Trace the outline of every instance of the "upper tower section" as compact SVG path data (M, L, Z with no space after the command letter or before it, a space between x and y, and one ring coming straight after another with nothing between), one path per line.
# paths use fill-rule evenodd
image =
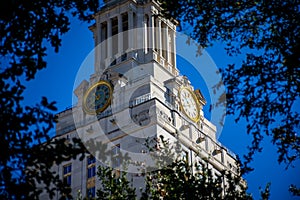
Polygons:
M104 0L105 5L94 16L96 23L92 26L90 28L94 35L95 47L95 72L101 73L109 67L133 60L141 64L156 62L160 64L160 66L165 68L174 75L178 75L178 72L176 68L176 21L171 21L159 16L161 9L159 2L155 0Z

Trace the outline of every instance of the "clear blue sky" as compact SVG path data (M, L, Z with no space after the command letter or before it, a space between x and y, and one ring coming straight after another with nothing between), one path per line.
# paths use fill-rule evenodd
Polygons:
M47 68L37 73L36 79L27 84L27 89L25 93L25 103L33 104L40 100L42 96L46 96L50 100L56 101L59 112L63 110L67 107L72 105L72 96L73 86L77 71L85 58L92 49L94 44L92 34L88 29L88 25L77 21L72 21L71 30L64 36L62 46L58 54L54 53L52 49L49 50L47 58L48 66ZM289 183L300 184L300 162L298 162L296 167L285 171L285 166L277 164L276 149L270 143L270 138L265 138L263 145L264 149L262 153L255 155L255 161L251 164L256 170L245 177L248 182L249 187L249 191L257 200L258 198L260 185L264 188L267 183L271 181L271 199L277 200L286 199L295 199L287 192ZM221 143L237 154L241 156L246 152L246 147L251 141L251 137L246 135L245 127L245 123L242 121L236 124L233 116L227 116L221 137L219 139ZM207 49L208 52L213 59L217 66L223 66L231 61L238 62L242 58L228 58L223 50L219 45L215 47ZM188 71L181 70L182 74L187 75L194 85L196 87L201 89L207 99L209 98L207 88L203 88L203 82L198 82L199 78L199 74L191 73ZM210 116L207 105L204 111L207 118Z

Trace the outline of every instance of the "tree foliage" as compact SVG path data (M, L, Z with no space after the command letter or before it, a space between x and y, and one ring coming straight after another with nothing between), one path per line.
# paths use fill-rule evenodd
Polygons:
M174 162L169 166L160 170L152 172L147 175L146 189L143 195L142 199L161 199L162 196L165 199L248 199L253 199L246 191L246 186L241 183L245 183L240 177L229 172L224 172L219 176L214 174L213 170L209 168L207 163L198 163L193 166L189 165L185 160L179 160Z
M65 194L66 189L56 175L49 171L54 161L58 163L71 158L83 150L83 146L77 139L72 143L66 144L64 139L49 140L49 132L53 127L55 121L55 117L52 111L56 111L55 102L49 102L44 96L41 101L34 106L24 105L24 98L25 82L33 79L38 71L46 67L45 59L46 55L47 47L53 47L57 53L61 42L61 36L69 30L70 20L71 16L77 17L82 20L87 21L91 19L91 14L95 12L98 8L98 0L93 0L83 1L77 0L21 1L9 0L0 2L0 61L1 65L0 74L0 117L1 121L0 134L0 199L22 199L26 198L37 199L39 194L43 188L37 188L37 184L44 183L48 192L51 197L56 189ZM48 188L49 184L54 184L53 190ZM46 145L40 145L46 141Z
M146 186L143 191L141 197L137 197L135 190L130 182L126 172L122 172L120 176L116 176L115 169L107 167L99 167L97 172L102 187L97 190L97 195L96 199L134 199L149 200L147 199L157 200L162 198L165 199L224 199L232 200L237 199L243 199L248 200L253 199L251 195L246 192L247 187L239 175L233 174L230 172L223 172L221 176L216 176L210 168L209 170L207 163L198 163L193 166L189 165L185 160L181 159L174 162L167 167L160 170L150 172L145 175L145 184ZM262 191L261 194L266 196L267 191ZM267 197L263 199L269 199Z
M227 113L237 115L236 122L243 118L247 120L247 133L253 135L253 140L249 148L249 152L245 157L244 172L251 170L249 163L253 158L254 153L262 150L260 143L266 135L272 137L272 142L277 148L279 163L285 162L288 166L300 158L300 142L299 131L300 115L295 103L299 102L300 87L299 83L300 77L300 1L222 1L213 1L183 0L169 1L160 1L168 16L178 20L181 28L190 27L190 36L204 48L212 45L216 42L221 42L229 56L240 56L244 57L242 64L230 64L222 70L223 80L227 89L226 94L227 102L219 102L227 104Z
M135 199L136 197L135 188L133 188L130 182L127 178L127 173L125 172L120 172L119 170L108 167L99 166L98 169L97 175L100 181L101 187L100 185L101 188L97 190L97 199L102 200L106 200L131 199Z
M239 199L249 200L253 197L247 193L247 187L246 183L242 178L239 173L235 173L225 170L218 174L210 167L208 161L202 160L193 164L189 163L187 159L179 153L174 153L174 148L178 148L178 152L182 152L182 148L177 142L171 143L161 136L159 140L155 139L149 139L146 145L150 152L152 152L153 140L160 147L159 151L155 150L158 154L153 156L158 165L163 164L164 167L154 170L151 167L146 169L147 172L141 174L144 179L145 187L141 188L141 196L137 196L135 192L136 188L132 186L131 176L126 173L126 170L121 172L121 175L116 175L116 169L100 166L97 174L101 186L97 191L97 195L96 199L139 199L143 200L176 199L226 199L230 200ZM172 162L167 165L162 161L168 157L173 157ZM264 195L269 191L262 191L261 194ZM158 155L164 154L162 157L158 157Z

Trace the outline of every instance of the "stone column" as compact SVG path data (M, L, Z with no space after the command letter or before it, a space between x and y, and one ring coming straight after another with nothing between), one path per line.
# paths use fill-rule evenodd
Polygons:
M100 45L101 41L101 37L102 25L100 22L99 18L97 19L96 30L95 47L96 47L95 52L95 67L94 65L95 69L94 68L95 72L98 72L99 71L101 67L101 63L102 55Z
M157 22L158 26L157 31L157 37L158 41L157 42L157 46L159 53L160 59L162 56L162 37L161 33L162 29L161 25L161 21L158 17L157 19L158 20Z
M166 52L166 58L165 58L167 63L169 64L171 59L169 54L170 50L169 41L169 28L167 23L166 26L164 33L165 40L163 41L165 41L165 45L166 49L165 48Z
M107 59L109 59L109 63L110 62L112 55L112 25L111 20L110 18L107 22Z
M143 32L144 37L143 37L144 39L143 40L144 46L143 46L145 54L149 53L148 52L148 48L149 48L148 46L149 42L147 41L149 41L148 26L148 21L147 21L148 19L145 14L143 22L143 28L144 32L143 30L144 34Z
M123 39L124 41L122 30L123 32L122 21L122 15L118 15L118 57L120 57L122 55L123 51Z
M172 30L172 36L171 34L172 40L172 46L173 44L172 48L173 60L172 59L173 64L173 68L175 69L176 63L176 31Z
M139 53L137 54L142 55L141 53L144 52L145 45L144 44L144 36L145 38L144 31L144 14L142 13L137 12L136 14L137 26L134 28L136 28L134 32L136 44L135 42L134 50L135 48Z
M133 32L134 24L133 17L133 13L134 12L130 11L128 13L128 30L129 28L128 35L128 50L130 51L132 50L134 46L133 37L134 36Z
M155 49L155 45L154 36L155 32L153 31L155 31L154 22L154 17L151 12L151 15L149 17L149 23L148 27L149 31L149 48L151 49Z

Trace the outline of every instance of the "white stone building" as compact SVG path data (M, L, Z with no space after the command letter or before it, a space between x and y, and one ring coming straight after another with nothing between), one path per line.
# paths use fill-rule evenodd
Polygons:
M224 169L237 173L236 159L234 155L217 141L216 134L216 127L204 117L202 109L206 102L200 91L193 88L187 77L180 75L176 65L176 20L170 21L160 16L160 7L156 0L106 0L105 5L94 16L96 23L89 28L94 34L95 48L94 73L86 80L82 81L74 92L78 99L76 105L58 114L59 118L56 130L57 137L65 137L69 138L80 137L87 145L93 156L87 156L83 161L73 160L52 167L72 187L72 194L75 198L79 189L84 197L90 193L93 197L99 185L95 176L96 167L101 164L97 159L102 156L103 151L88 144L90 140L103 142L112 150L113 158L106 163L122 171L122 164L120 160L114 158L119 152L128 153L131 160L127 167L135 187L143 187L143 178L141 168L149 166L155 167L143 142L148 138L158 138L162 135L171 141L179 141L182 145L182 154L192 163L206 158L217 176Z

